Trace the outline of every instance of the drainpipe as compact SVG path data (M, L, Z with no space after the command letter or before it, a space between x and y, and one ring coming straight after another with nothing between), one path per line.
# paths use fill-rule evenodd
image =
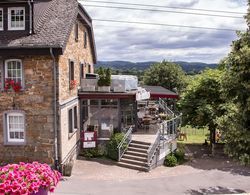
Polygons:
M29 33L30 35L33 34L33 0L29 0L28 2L29 6Z
M50 53L53 60L53 71L54 87L54 140L55 156L55 167L58 171L59 170L59 166L58 153L58 140L57 123L57 79L56 75L57 77L57 72L56 61L55 56L53 52L53 48L50 48Z

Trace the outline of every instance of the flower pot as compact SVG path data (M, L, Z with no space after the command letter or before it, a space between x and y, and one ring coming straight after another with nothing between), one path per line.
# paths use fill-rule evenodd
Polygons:
M98 91L103 92L110 92L110 86L98 86Z
M43 188L40 188L38 192L30 194L33 195L48 195L48 190Z

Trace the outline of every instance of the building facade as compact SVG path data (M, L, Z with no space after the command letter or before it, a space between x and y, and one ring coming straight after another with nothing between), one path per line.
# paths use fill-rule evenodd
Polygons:
M25 1L11 0L0 2L0 119L0 163L16 162L23 161L37 161L44 162L58 166L70 161L75 156L79 140L80 122L79 116L78 89L82 77L83 79L86 73L93 73L94 68L93 66L96 62L96 52L91 19L82 6L75 0L29 0Z

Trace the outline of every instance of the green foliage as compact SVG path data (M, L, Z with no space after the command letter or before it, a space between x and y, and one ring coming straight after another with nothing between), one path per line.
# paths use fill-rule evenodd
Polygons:
M185 82L186 77L184 72L180 66L176 64L171 62L164 61L162 62L153 64L150 68L145 71L144 76L144 84L156 86L157 85L164 87L170 90L175 90L176 88L179 92L180 91L186 86L186 80Z
M113 134L108 144L107 145L107 153L108 157L114 160L118 160L118 150L117 148L119 144L122 140L124 136L124 133L115 133L117 134ZM125 143L124 142L123 148L127 148L129 146Z
M178 163L177 162L177 158L172 154L170 154L165 157L164 165L168 167L173 167L177 165Z
M82 153L79 155L81 155L87 158L94 158L101 157L105 154L97 147L96 148L84 149Z
M218 119L218 123L220 127L224 132L225 146L225 152L230 156L241 161L244 164L250 164L250 38L249 40L250 33L248 29L247 31L242 33L238 33L239 39L233 42L232 49L227 58L222 61L221 65L224 69L224 73L222 77L222 90L224 97L227 101L227 104L224 105L227 111L225 115ZM247 19L249 24L250 13L248 13Z
M183 114L183 125L190 125L193 127L202 128L207 126L210 131L210 140L214 142L214 133L217 126L216 119L224 114L225 110L221 105L224 103L224 99L221 96L221 77L222 71L217 69L213 70L211 69L207 69L199 75L194 76L190 80L189 84L186 89L182 95L182 99L179 103L179 105Z
M185 153L183 149L178 149L174 152L174 156L176 157L178 164L181 164L185 162Z
M110 86L111 82L111 70L109 68L105 69L101 67L97 70L97 72L99 75L98 86Z

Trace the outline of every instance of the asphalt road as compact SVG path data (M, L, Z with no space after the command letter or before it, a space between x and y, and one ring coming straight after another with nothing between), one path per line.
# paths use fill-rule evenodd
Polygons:
M248 167L244 167L224 159L216 159L206 158L204 159L197 159L191 162L173 168L159 167L148 173L142 172L119 167L114 163L107 160L97 160L93 161L77 160L73 170L73 175L60 182L55 192L56 195L109 195L135 195L139 194L148 195L166 195L190 194L194 195L203 194L235 194L250 193L250 170Z

